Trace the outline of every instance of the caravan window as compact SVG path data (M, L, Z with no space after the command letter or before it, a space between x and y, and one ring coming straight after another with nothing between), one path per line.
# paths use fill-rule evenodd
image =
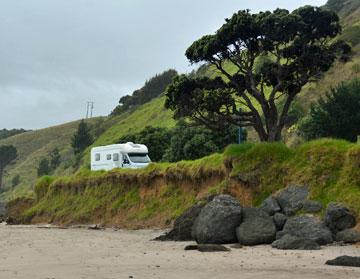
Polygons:
M111 160L112 156L111 154L107 154L106 158L107 156L107 160Z
M119 161L119 154L118 153L114 153L113 156L113 161Z
M100 153L96 153L95 156L95 161L100 161Z

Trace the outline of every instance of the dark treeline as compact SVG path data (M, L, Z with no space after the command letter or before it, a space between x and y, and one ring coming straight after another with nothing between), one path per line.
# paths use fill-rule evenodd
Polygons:
M164 92L167 87L172 81L177 74L176 70L171 69L156 75L147 81L143 87L133 92L132 95L126 95L120 98L119 104L113 111L110 115L118 115L128 110L148 102L152 99L159 96L160 94Z
M4 139L10 137L14 135L19 134L26 132L26 130L22 129L13 129L9 130L7 129L3 129L1 130L0 131L0 139Z

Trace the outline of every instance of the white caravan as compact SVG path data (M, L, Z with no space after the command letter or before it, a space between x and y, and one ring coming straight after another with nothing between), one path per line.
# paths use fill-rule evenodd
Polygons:
M142 168L147 166L151 161L148 155L148 149L145 145L141 144L135 144L130 142L123 144L116 144L104 146L95 147L91 149L91 171L104 170L110 170L116 168Z

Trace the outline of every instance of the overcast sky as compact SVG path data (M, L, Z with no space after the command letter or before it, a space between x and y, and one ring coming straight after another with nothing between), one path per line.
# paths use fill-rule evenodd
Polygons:
M292 9L306 4L323 5L326 0L254 0L250 1L234 0L74 0L0 0L0 128L16 128L37 129L85 117L87 101L95 101L94 115L108 115L116 105L120 97L131 92L142 85L146 79L169 68L174 68L180 72L189 72L191 68L184 55L186 48L195 40L201 36L215 31L223 23L224 19L240 9L250 9L255 12L261 10L272 10L277 7Z

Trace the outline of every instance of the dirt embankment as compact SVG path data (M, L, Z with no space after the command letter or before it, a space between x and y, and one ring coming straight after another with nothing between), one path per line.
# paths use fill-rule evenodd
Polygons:
M325 139L304 144L296 148L291 149L279 143L249 144L229 146L223 154L215 154L196 161L182 162L171 164L154 164L143 170L115 170L108 172L98 172L83 171L71 177L45 177L39 180L35 188L36 200L18 200L8 203L8 213L22 223L50 223L66 225L98 223L109 227L114 226L126 228L165 228L187 208L209 195L224 193L228 193L239 199L244 206L256 206L269 195L290 184L309 186L311 199L319 201L325 206L331 201L342 202L360 215L360 146L343 141Z

